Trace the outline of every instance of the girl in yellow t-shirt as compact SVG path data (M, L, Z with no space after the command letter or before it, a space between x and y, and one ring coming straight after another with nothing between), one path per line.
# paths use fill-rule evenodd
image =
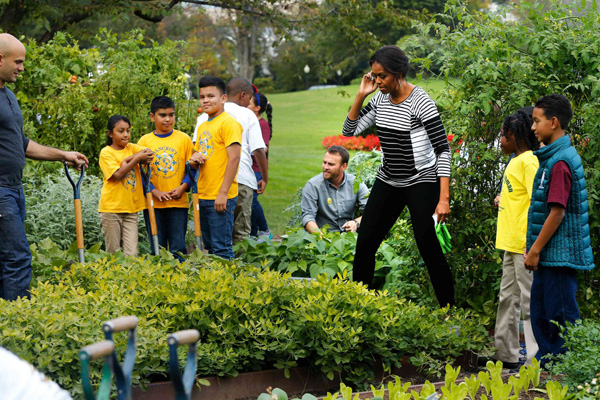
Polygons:
M123 248L123 255L138 256L138 212L145 208L145 201L143 193L141 177L138 163L151 163L154 153L149 149L129 142L130 138L130 121L122 115L115 115L109 118L107 126L107 146L101 150L99 164L104 176L99 205L100 220L107 251L112 254Z
M538 160L533 152L539 148L539 144L531 128L533 123L532 114L533 107L526 107L505 118L500 133L500 146L505 154L514 154L504 172L500 197L497 227L496 248L504 251L503 260L503 270L495 330L495 346L497 350L494 358L503 362L505 368L518 370L520 363L519 321L522 313L527 356L526 363L530 365L538 347L533 333L530 314L530 297L533 275L525 268L524 259L528 213L533 185L533 181L539 165Z

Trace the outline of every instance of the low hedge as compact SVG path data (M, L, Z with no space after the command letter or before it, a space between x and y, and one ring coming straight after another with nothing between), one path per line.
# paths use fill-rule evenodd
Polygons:
M362 285L322 275L314 282L290 280L289 276L273 271L262 271L252 266L209 258L198 252L191 255L186 263L180 264L166 252L160 257L125 258L118 254L113 256L100 252L87 255L88 263L84 265L60 263L58 249L44 246L54 253L45 259L36 251L35 260L46 260L35 269L53 269L53 275L47 272L35 273L40 279L32 290L31 300L0 301L0 344L36 366L62 386L74 393L80 392L78 350L83 346L102 339L101 322L122 315L137 315L140 319L138 330L138 355L132 380L136 386L167 375L167 333L194 327L202 333L198 348L198 375L234 376L244 371L308 365L332 378L338 372L345 381L358 383L373 377L373 368L381 361L385 367L399 366L403 355L413 355L410 361L429 374L440 374L442 366L466 350L479 351L488 343L487 334L474 315L468 312L421 307L384 292L369 291ZM125 335L119 335L117 346L123 351Z

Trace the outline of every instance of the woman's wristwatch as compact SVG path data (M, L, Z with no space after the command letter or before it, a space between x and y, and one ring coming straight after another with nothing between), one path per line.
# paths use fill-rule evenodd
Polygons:
M354 221L356 224L357 230L359 228L360 224L361 223L357 220L359 219L355 219Z

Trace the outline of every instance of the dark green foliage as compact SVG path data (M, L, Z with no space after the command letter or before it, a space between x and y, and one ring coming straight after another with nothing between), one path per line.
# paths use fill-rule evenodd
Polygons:
M574 325L569 325L567 329L562 328L562 336L565 340L565 346L569 352L557 356L556 361L549 364L548 369L551 374L563 374L562 382L568 385L571 391L577 391L579 386L596 379L597 375L600 371L600 321L585 320Z
M404 354L416 354L413 362L427 374L438 374L437 368L467 350L481 351L488 341L487 334L473 313L454 310L449 316L444 308L435 310L414 305L391 294L369 291L362 285L321 275L313 283L289 280L290 275L210 258L197 252L191 255L186 263L180 264L166 251L159 257L134 259L89 252L86 256L87 264L62 264L54 266L48 260L68 257L68 253L46 245L48 251L39 247L34 269L41 280L32 291L32 299L12 302L0 301L0 344L36 366L59 384L73 392L80 392L78 350L84 345L101 340L101 322L121 315L137 315L140 319L138 330L138 353L133 376L133 384L147 383L151 376L166 376L168 353L166 343L167 333L194 327L202 333L198 348L198 375L234 376L240 372L276 367L286 369L300 364L308 365L333 379L334 373L340 373L344 380L357 383L372 378L374 365L398 366ZM43 256L46 262L43 266L37 263ZM454 334L454 327L460 328L460 335ZM123 349L123 342L118 342L116 347Z
M127 115L131 122L131 141L135 143L142 135L152 131L154 127L148 116L151 99L159 95L168 95L175 100L177 114L175 128L190 134L197 116L196 105L189 101L186 91L188 79L185 75L192 61L181 56L182 42L167 41L163 44L151 41L145 43L143 31L134 31L119 37L102 29L95 38L93 48L81 49L74 38L59 32L49 43L38 45L33 41L26 42L27 52L25 69L12 89L16 95L23 113L25 135L42 144L68 150L76 150L86 155L90 161L90 170L97 173L99 152L106 144L106 125L109 117L115 114Z

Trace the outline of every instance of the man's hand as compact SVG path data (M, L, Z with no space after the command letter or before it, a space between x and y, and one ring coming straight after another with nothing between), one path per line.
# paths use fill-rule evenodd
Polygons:
M540 252L536 252L532 247L528 253L526 249L524 255L525 259L524 264L525 264L525 268L531 271L537 271L538 269L538 265L540 256Z
M355 219L350 221L348 221L341 227L344 231L349 232L356 232L358 228L358 224Z
M267 184L267 182L263 180L261 180L257 182L257 188L258 186L257 192L258 194L262 194L266 188Z
M201 165L205 163L206 159L204 155L198 152L194 152L190 158L190 164L195 165Z
M72 165L75 165L79 171L81 169L84 164L87 169L89 163L88 159L82 154L74 151L65 151L63 157L66 162Z
M220 213L224 213L227 209L227 193L219 193L216 198L214 203L214 207L216 211Z
M152 195L157 199L161 201L166 201L171 200L171 195L168 193L157 189L153 189L152 191Z
M172 199L178 199L182 197L188 187L186 183L183 183L183 184L167 193L171 198Z

